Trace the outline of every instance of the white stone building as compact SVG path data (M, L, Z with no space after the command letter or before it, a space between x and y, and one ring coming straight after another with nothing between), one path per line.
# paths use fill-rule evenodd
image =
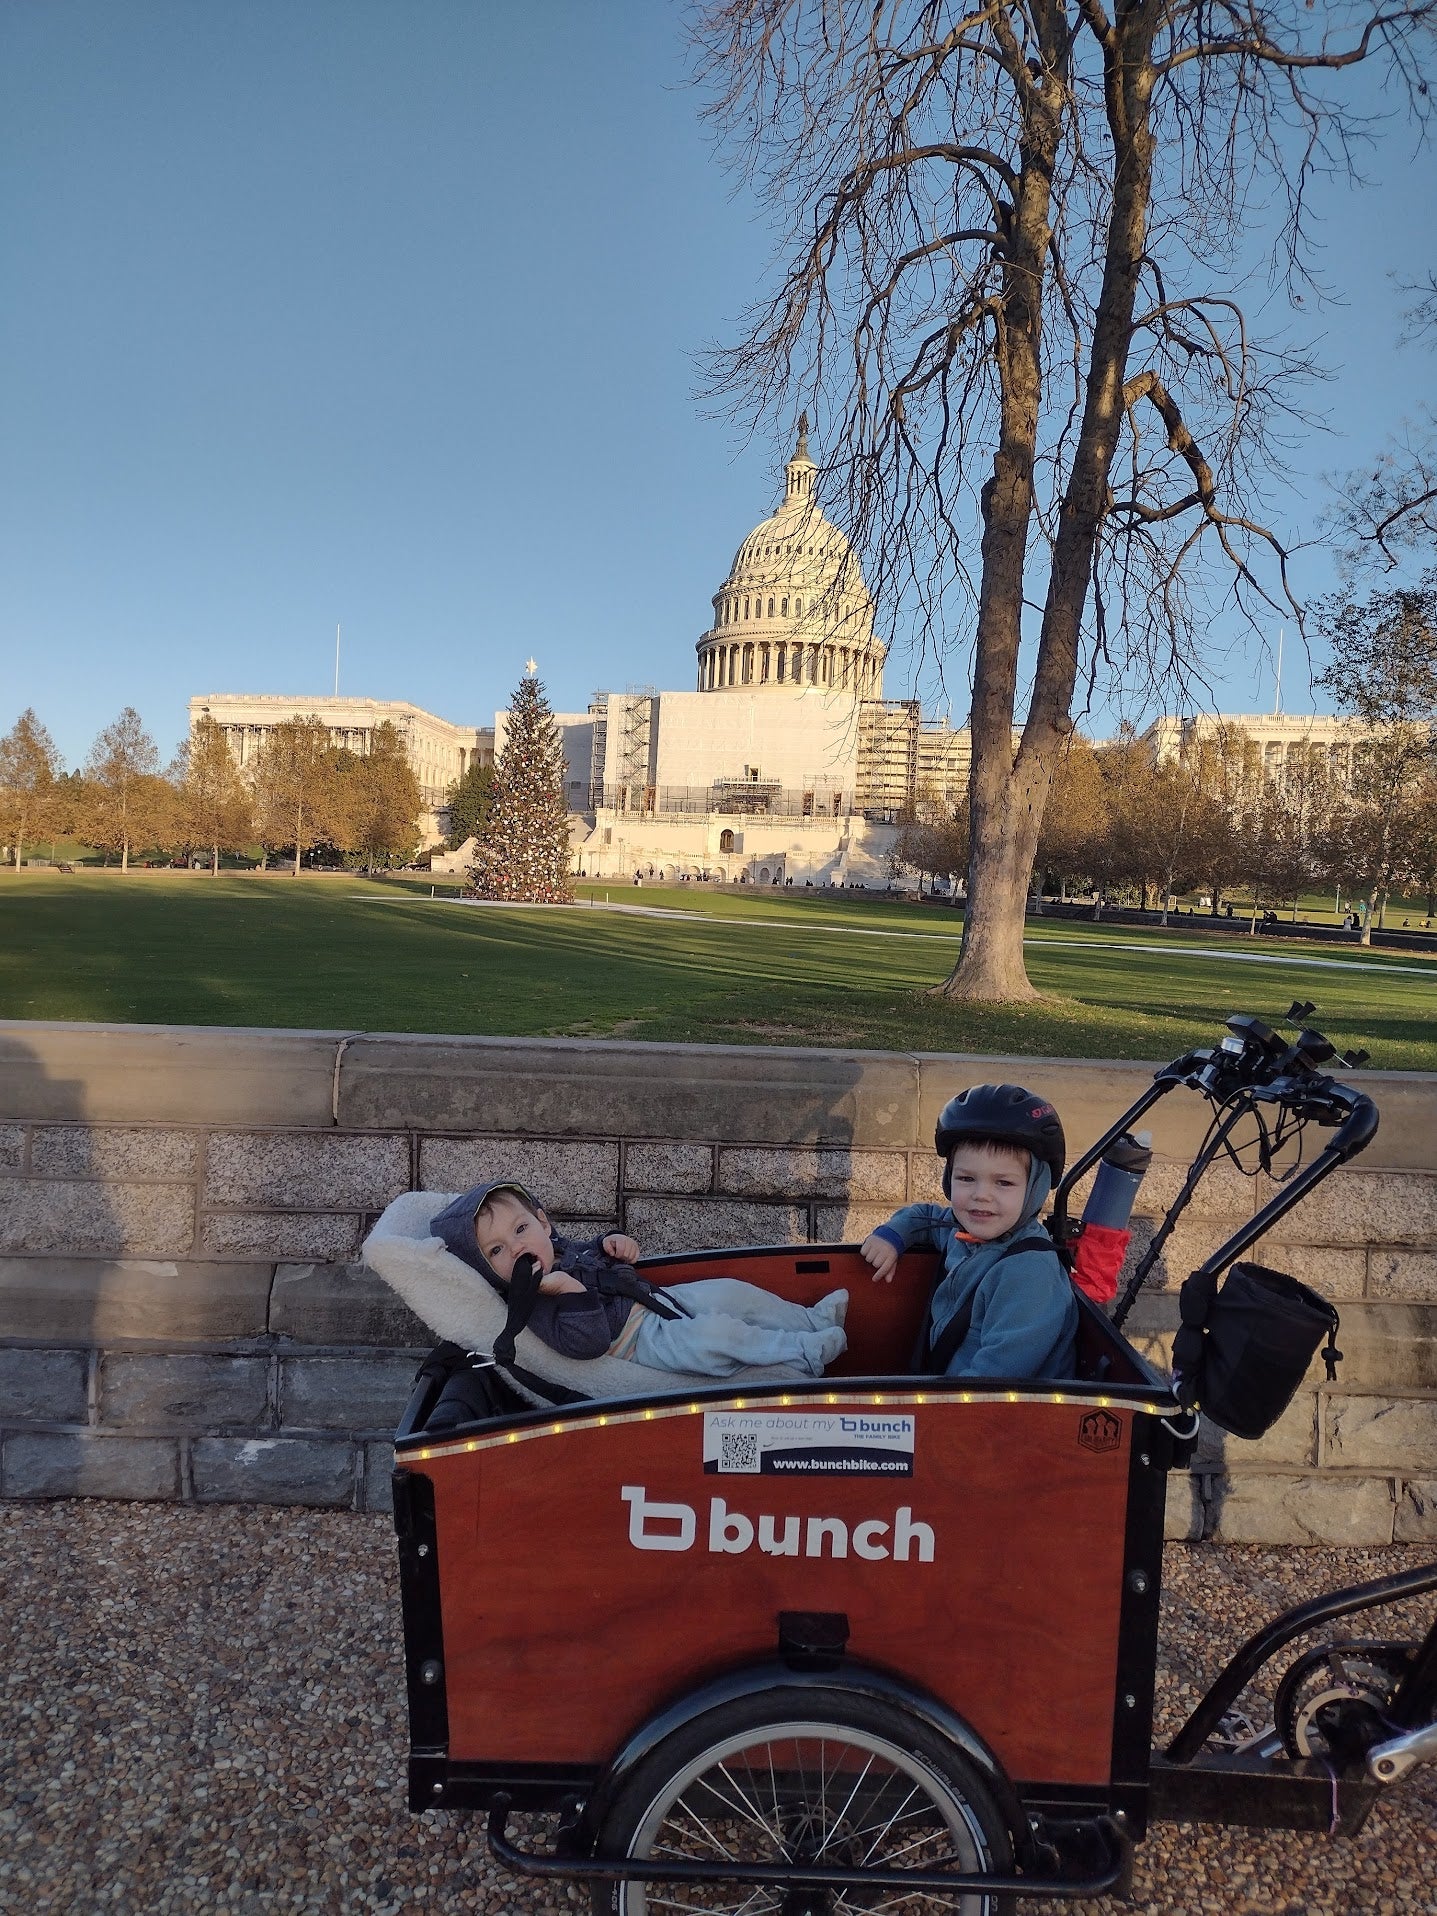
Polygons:
M475 761L481 764L492 758L494 741L492 729L457 726L406 701L389 701L358 697L212 694L193 697L189 702L191 730L202 716L209 716L225 730L235 762L243 769L254 763L265 738L275 725L296 717L317 716L327 728L334 745L367 756L374 730L385 721L394 725L404 738L408 759L421 788L425 811L420 821L424 847L440 843L448 827L443 808L450 788Z
M745 537L713 599L713 622L697 639L695 690L597 693L586 714L559 714L569 761L571 808L593 819L576 850L576 869L585 876L711 877L760 883L887 883L894 815L917 791L921 771L962 791L968 757L949 728L924 724L916 701L884 701L883 670L887 647L874 635L872 602L846 536L817 508L814 475L802 420L780 507ZM576 803L588 761L586 803ZM502 750L502 717L496 720L496 741Z
M1280 783L1285 773L1288 753L1324 753L1334 775L1343 780L1350 774L1354 747L1362 742L1365 730L1351 719L1327 715L1248 714L1222 715L1200 714L1186 717L1165 715L1153 721L1140 736L1157 765L1185 756L1196 742L1224 730L1241 730L1257 748L1265 778Z
M967 787L969 734L923 718L918 701L883 699L884 643L874 635L872 602L847 538L819 509L802 420L780 507L745 537L712 601L713 621L698 639L692 691L599 691L584 713L559 713L577 872L591 877L706 876L737 881L886 884L897 813L919 796L957 801ZM191 724L206 712L225 728L238 764L250 764L271 726L296 714L320 716L336 744L366 752L374 727L387 718L402 731L426 802L425 843L438 844L448 822L441 810L449 786L476 760L502 750L508 714L497 713L492 729L454 725L406 702L348 698L211 695L190 700Z

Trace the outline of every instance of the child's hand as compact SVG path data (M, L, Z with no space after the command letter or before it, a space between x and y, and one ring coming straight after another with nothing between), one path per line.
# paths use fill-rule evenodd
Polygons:
M607 1255L621 1262L632 1264L640 1257L640 1246L632 1237L621 1233L613 1233L602 1239L602 1248Z
M874 1281L891 1282L897 1266L899 1253L887 1239L873 1233L866 1238L860 1248L860 1254L873 1268Z
M561 1270L552 1270L542 1278L539 1288L541 1294L562 1294L583 1293L586 1287L576 1278Z

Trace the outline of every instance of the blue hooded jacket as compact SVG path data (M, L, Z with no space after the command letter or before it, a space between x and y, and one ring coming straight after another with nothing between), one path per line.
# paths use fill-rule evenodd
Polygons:
M905 1207L874 1233L898 1249L938 1250L943 1254L944 1272L931 1300L928 1338L930 1348L953 1317L972 1298L970 1329L946 1369L947 1376L1059 1379L1075 1375L1078 1310L1068 1276L1038 1215L1053 1181L1047 1164L1031 1159L1021 1219L1006 1235L978 1243L963 1238L949 1206L924 1202ZM1032 1240L1032 1250L1003 1255L1008 1246Z

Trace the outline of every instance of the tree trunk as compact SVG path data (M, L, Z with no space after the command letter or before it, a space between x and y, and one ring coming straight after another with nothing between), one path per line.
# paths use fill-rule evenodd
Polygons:
M296 816L294 860L292 875L297 877L300 873L301 848L303 809L302 804L297 810Z
M14 868L17 873L21 870L26 819L26 812L22 810L19 817L14 850Z
M212 860L211 877L217 876L218 871L219 848L217 843L212 846Z
M129 845L129 839L127 834L122 838L122 854L121 869L122 873L127 873L128 869Z
M1374 886L1368 894L1366 910L1363 917L1360 939L1360 944L1365 947L1371 947L1373 926L1378 897L1378 888Z
M983 531L972 710L970 905L959 962L942 993L954 999L1024 1001L1037 997L1022 962L1026 881L1061 748L1073 729L1069 715L1097 535L1109 502L1111 465L1128 402L1124 384L1136 293L1147 248L1146 219L1152 171L1151 94L1156 77L1150 55L1159 11L1135 6L1104 48L1105 106L1115 150L1115 188L1084 396L1083 419L1054 541L1028 714L1016 762L1012 742L1027 544L1035 506L1034 467L1043 385L1040 342L1042 298L1048 275L1054 166L1069 96L1067 21L1058 12L1038 11L1045 58L1024 107L1024 141L1003 290L1002 411L1000 441L982 497Z
M1027 977L1023 958L1022 941L1027 893L1027 859L1011 856L1011 842L1003 846L1003 856L970 868L960 964L947 981L933 988L933 995L956 1000L1027 1002L1038 996Z

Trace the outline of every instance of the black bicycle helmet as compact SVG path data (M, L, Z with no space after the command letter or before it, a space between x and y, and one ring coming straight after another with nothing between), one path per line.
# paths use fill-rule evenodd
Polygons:
M1038 1094L1013 1084L985 1085L970 1087L949 1100L940 1112L935 1129L935 1149L943 1163L942 1185L945 1197L951 1197L951 1154L958 1144L972 1140L1011 1145L1028 1152L1050 1167L1054 1188L1061 1179L1065 1163L1065 1140L1062 1124L1053 1105Z

